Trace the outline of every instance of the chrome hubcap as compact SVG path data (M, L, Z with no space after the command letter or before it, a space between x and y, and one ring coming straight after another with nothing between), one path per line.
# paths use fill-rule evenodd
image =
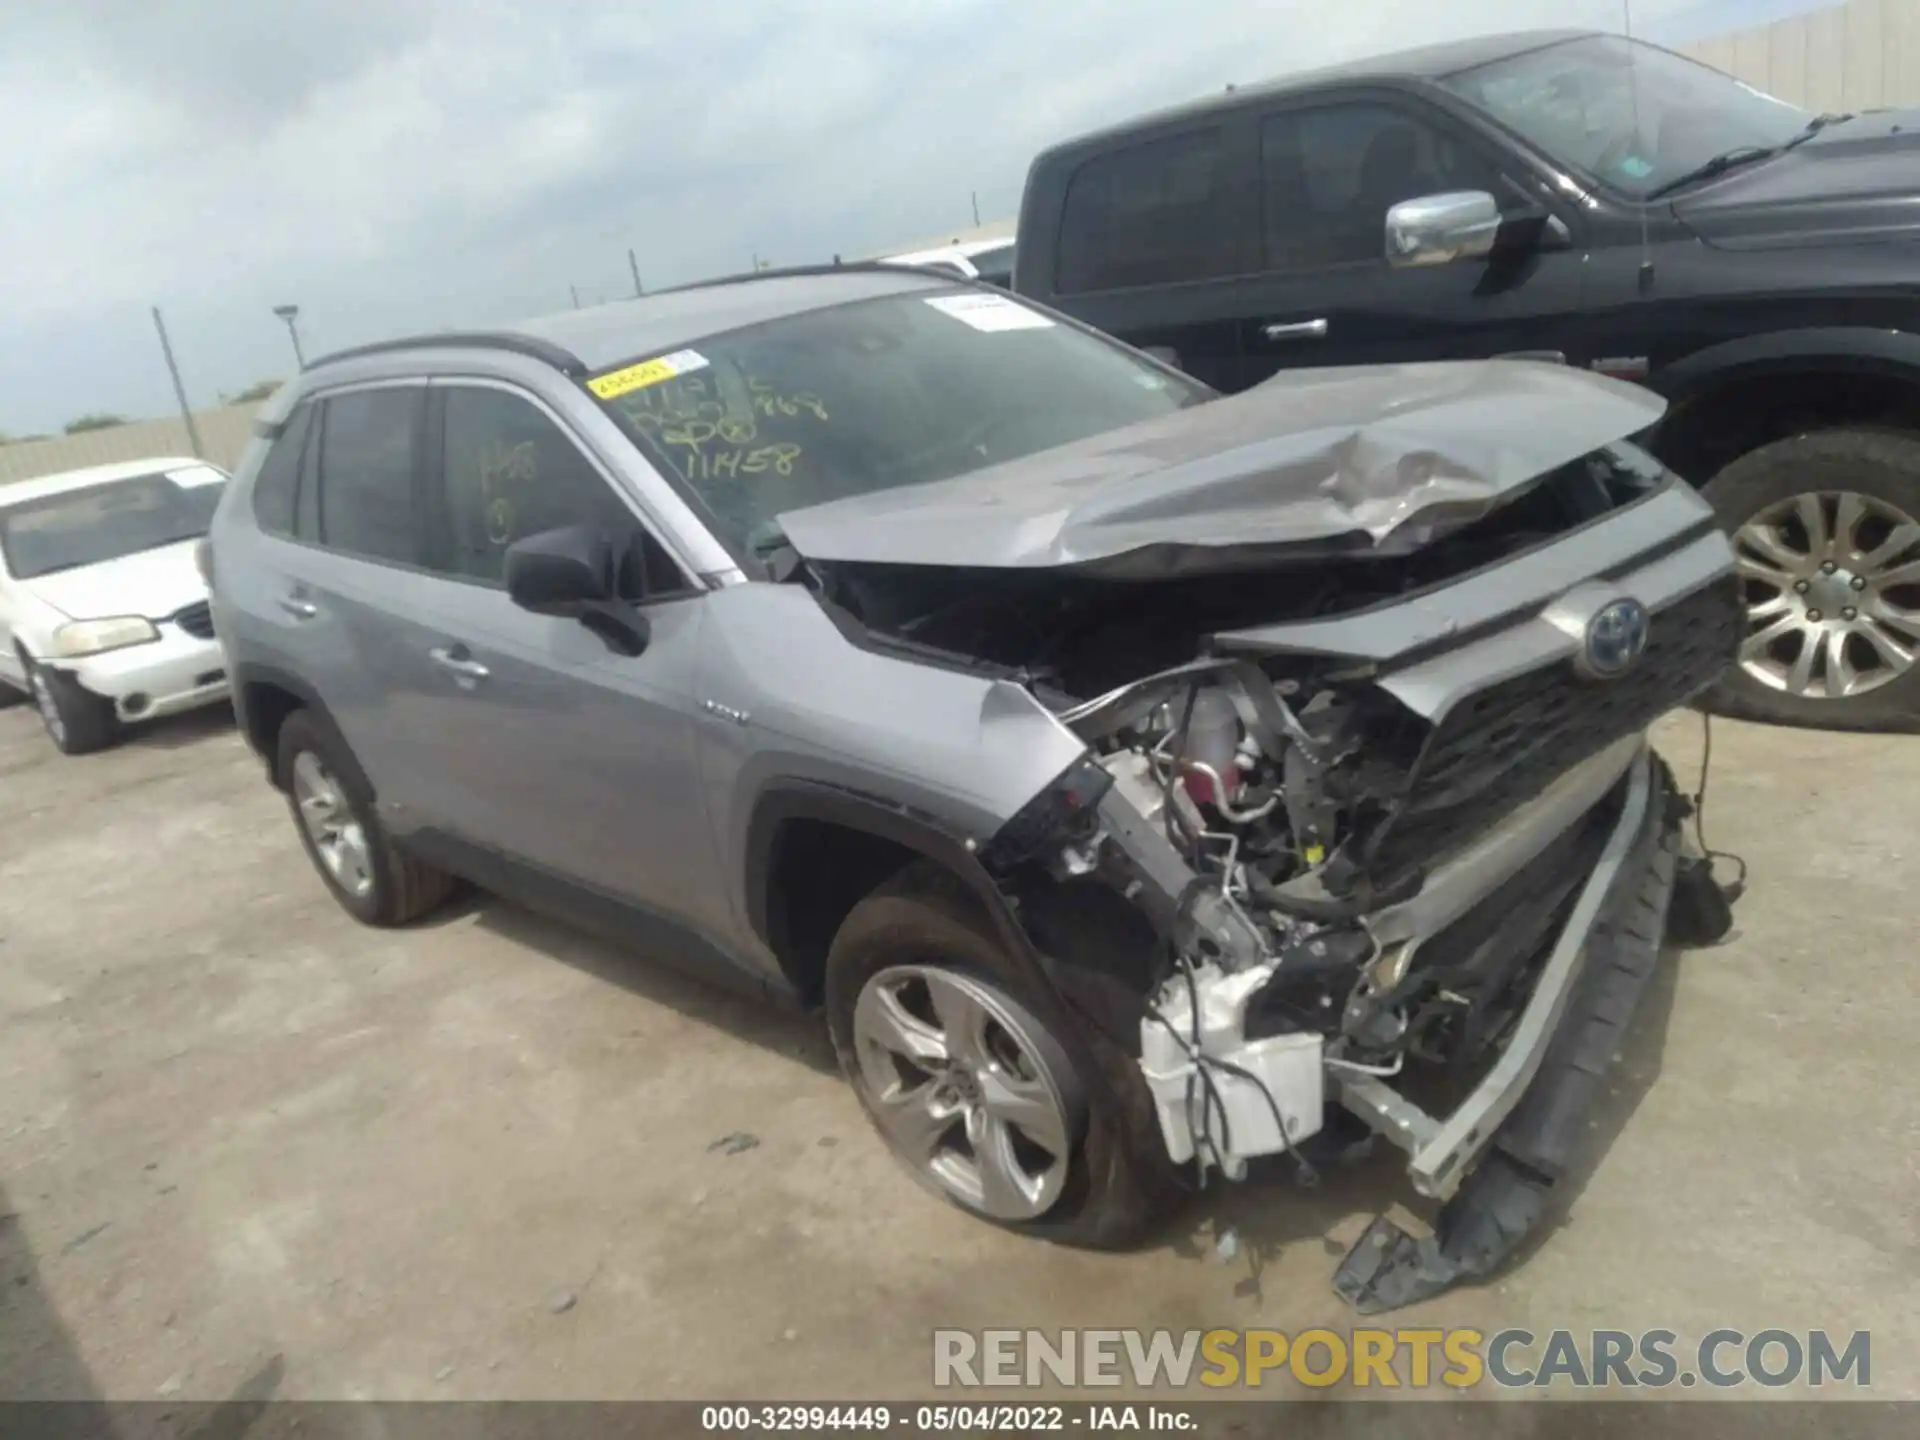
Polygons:
M867 982L856 1002L852 1027L858 1089L894 1151L922 1178L969 1208L1001 1220L1026 1220L1042 1215L1059 1200L1068 1175L1073 1131L1064 1097L1064 1063L1036 1020L1006 995L971 977L929 966L909 965L884 969Z
M35 669L31 677L31 685L37 708L47 730L57 743L64 743L66 738L66 727L50 685L43 672Z
M1748 609L1749 631L1739 653L1746 674L1772 688L1809 699L1845 699L1869 692L1909 671L1920 643L1920 524L1897 507L1853 491L1801 494L1761 510L1735 532L1734 541Z
M303 750L294 759L292 770L294 799L302 825L328 875L344 890L356 897L365 895L372 885L370 856L364 830L341 786L317 755Z

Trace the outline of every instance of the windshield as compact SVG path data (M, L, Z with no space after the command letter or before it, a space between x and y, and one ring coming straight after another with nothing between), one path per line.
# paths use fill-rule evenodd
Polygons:
M1458 73L1442 83L1527 138L1553 158L1636 198L1644 197L1723 154L1747 148L1773 150L1802 132L1811 116L1717 71L1667 51L1617 37L1594 37L1554 45Z
M0 547L9 573L18 580L106 561L205 535L227 478L211 468L195 467L164 474L145 475L72 490L0 508Z
M1152 365L1112 342L1060 323L1002 294L958 287L848 303L725 333L664 357L607 371L587 384L703 501L722 537L738 549L760 552L780 538L775 516L858 494L944 479L1159 417L1212 396L1206 387Z

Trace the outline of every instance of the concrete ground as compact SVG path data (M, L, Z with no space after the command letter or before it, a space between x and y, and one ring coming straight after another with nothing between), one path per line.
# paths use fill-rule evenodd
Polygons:
M1280 1166L1244 1186L1208 1191L1163 1243L1129 1256L1081 1254L1010 1236L941 1206L892 1167L809 1023L735 1001L504 904L486 901L400 933L363 930L337 909L308 868L281 804L223 715L188 716L96 758L58 757L25 707L0 716L0 1395L142 1397L908 1397L928 1390L932 1327L1351 1326L1327 1285L1337 1256L1369 1214L1408 1195L1391 1160L1374 1160L1302 1192ZM1709 838L1746 856L1753 875L1733 941L1666 961L1595 1142L1602 1161L1560 1225L1505 1279L1407 1311L1395 1323L1500 1327L1871 1330L1875 1395L1920 1397L1919 996L1912 942L1920 883L1920 741L1763 730L1719 723ZM1698 719L1684 716L1662 734L1684 782L1698 763ZM1230 1224L1242 1243L1224 1262L1213 1238Z

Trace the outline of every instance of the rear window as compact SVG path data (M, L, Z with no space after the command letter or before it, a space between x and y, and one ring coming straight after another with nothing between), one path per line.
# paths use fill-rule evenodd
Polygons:
M1215 128L1148 142L1091 159L1079 168L1068 183L1059 237L1055 289L1066 294L1204 279L1229 274L1236 268L1223 134Z
M415 518L413 484L424 390L418 387L392 387L350 392L328 398L323 415L319 461L318 527L320 542L328 548L368 558L407 564L418 563L421 550Z

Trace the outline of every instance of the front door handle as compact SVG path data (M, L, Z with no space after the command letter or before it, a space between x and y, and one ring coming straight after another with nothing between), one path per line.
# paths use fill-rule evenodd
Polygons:
M452 674L465 685L485 680L491 675L488 667L472 659L463 646L433 648L429 653L430 658L436 665Z
M1268 324L1263 327L1263 335L1269 342L1293 339L1324 338L1328 332L1328 322L1324 317L1298 322Z
M283 611L297 619L311 619L318 615L318 607L314 603L295 596L284 596L278 602Z

